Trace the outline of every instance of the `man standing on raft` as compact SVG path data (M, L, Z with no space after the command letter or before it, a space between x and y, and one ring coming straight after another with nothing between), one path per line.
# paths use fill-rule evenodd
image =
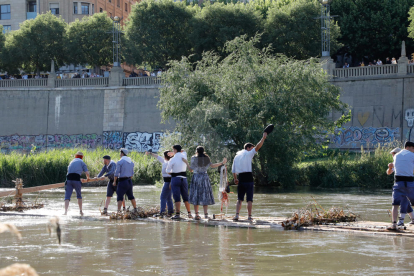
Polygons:
M235 184L238 185L238 199L236 207L236 214L233 220L238 221L239 217L239 213L246 194L247 207L248 213L248 220L252 222L252 214L253 194L254 186L252 170L252 160L255 154L259 151L268 135L273 129L273 125L269 125L265 130L262 138L259 143L255 146L251 143L246 143L244 146L244 150L239 151L234 159L232 169Z
M134 174L134 164L131 159L127 156L128 150L124 148L120 148L120 155L121 159L117 162L116 166L116 170L114 176L114 181L113 185L115 186L118 179L118 185L116 191L117 194L118 212L120 212L124 196L126 194L128 198L131 202L134 208L134 211L136 211L136 203L135 199L133 195L133 188L132 177Z
M67 215L67 211L69 206L70 199L74 189L75 189L79 207L80 211L80 215L83 215L82 206L81 185L82 187L81 177L80 179L82 173L85 172L88 181L90 179L90 175L86 165L83 161L83 152L77 152L74 160L72 160L68 167L68 170L66 178L65 193L65 211L64 215Z
M386 229L391 230L397 230L398 208L406 196L413 206L414 202L414 143L409 141L405 142L405 149L396 154L394 158L394 168L395 172L392 199L392 224Z

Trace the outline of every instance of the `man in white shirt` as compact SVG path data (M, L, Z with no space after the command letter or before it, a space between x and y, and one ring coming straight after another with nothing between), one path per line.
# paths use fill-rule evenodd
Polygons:
M392 201L392 224L386 229L391 230L396 230L397 228L398 209L402 202L404 198L408 198L412 206L414 202L414 143L409 141L405 143L405 149L400 152L394 156L394 161L395 179L393 188Z
M181 145L174 145L172 155L175 156L169 160L166 170L167 173L171 174L171 188L175 205L176 215L170 219L180 219L180 214L181 196L184 203L188 213L188 218L192 218L190 206L189 202L188 189L188 184L186 175L187 165L182 159L187 159L187 152L183 151Z
M253 194L254 186L252 170L252 160L255 154L259 151L263 144L267 136L265 131L262 138L259 143L255 146L250 143L244 144L244 150L238 151L235 158L234 158L232 170L233 175L235 184L238 185L238 199L236 207L236 214L233 220L237 221L239 218L239 214L245 194L246 196L248 215L248 220L252 221L252 212Z

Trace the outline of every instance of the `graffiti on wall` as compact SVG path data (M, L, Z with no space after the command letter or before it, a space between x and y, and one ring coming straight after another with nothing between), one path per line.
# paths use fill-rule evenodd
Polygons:
M101 135L97 134L87 134L65 135L55 134L57 135L22 135L0 136L0 150L5 151L18 150L29 151L35 147L39 149L71 148L75 147L94 148L102 146L106 149L119 149L124 146L131 150L142 152L150 150L157 153L160 147L161 132L148 133L146 132L137 132L125 133L118 131L113 131L109 132L105 132Z
M102 144L105 149L118 149L122 148L123 144L123 133L120 131L109 131L103 133L103 142Z
M129 150L133 150L141 152L147 151L158 152L159 149L161 145L160 146L160 141L163 133L159 132L150 133L144 132L132 132L130 133L124 133L124 143L125 147Z
M351 127L347 128L343 128L335 130L335 134L331 140L336 146L341 147L347 146L349 147L370 146L383 145L392 142L398 138L400 134L399 132L399 128L395 128L381 127L377 128L371 127Z

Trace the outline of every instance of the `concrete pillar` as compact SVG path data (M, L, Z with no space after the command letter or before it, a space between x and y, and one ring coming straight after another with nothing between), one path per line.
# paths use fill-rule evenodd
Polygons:
M335 64L333 60L328 56L329 57L322 57L320 61L322 66L322 69L328 74L329 78L333 78L333 71L335 68Z
M55 83L56 79L57 76L55 72L55 67L53 59L51 62L51 70L48 76L48 80L47 83L48 87L54 88L55 87Z
M104 99L104 114L103 127L103 131L123 131L125 110L124 106L125 96L125 88L120 88L118 89L109 89L105 90Z
M122 86L123 82L123 79L125 75L122 68L117 66L116 67L112 67L109 78L109 85L110 87L115 86Z
M79 1L77 2L78 8L78 14L82 14L82 5L80 4L83 4Z
M405 41L402 41L401 56L398 60L398 75L407 75L407 68L409 60L408 59L406 56L406 52Z

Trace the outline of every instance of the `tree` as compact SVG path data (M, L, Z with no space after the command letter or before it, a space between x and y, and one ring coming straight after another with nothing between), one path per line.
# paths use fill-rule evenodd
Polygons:
M35 71L39 74L41 70L50 70L51 60L54 60L58 66L63 65L66 58L65 50L66 40L66 24L63 19L49 13L38 15L35 19L23 21L20 25L20 29L13 32L7 36L5 50L8 60L4 67L16 69L16 67L30 72Z
M2 67L3 59L1 58L2 56L2 52L4 51L5 41L6 40L5 35L3 32L3 27L4 26L0 25L0 71Z
M306 152L322 147L321 139L333 132L334 128L345 121L344 115L336 123L326 117L331 110L344 111L346 107L339 99L340 92L339 88L329 83L328 78L322 70L319 63L308 61L298 61L283 56L273 57L268 47L261 50L255 47L259 42L258 35L248 41L247 36L243 36L226 43L225 49L228 55L223 60L219 54L210 52L204 53L202 59L194 64L190 62L188 57L178 61L173 61L169 70L163 76L165 85L160 88L160 99L158 104L164 121L174 119L177 123L175 130L163 141L164 145L170 145L174 142L179 142L191 152L199 145L204 145L209 153L217 160L224 156L232 160L237 150L242 149L245 142L258 142L266 125L270 123L276 125L275 130L269 137L254 164L254 175L258 184L282 183L286 185L293 183L292 168L293 163Z
M282 53L290 57L301 59L307 59L311 57L321 56L321 29L320 20L315 19L320 15L321 4L316 0L297 0L288 2L284 6L277 2L269 10L265 25L265 42L273 45L274 53ZM340 34L339 27L335 24L331 24L331 53L335 52L341 45L337 42Z
M350 52L359 59L366 55L376 59L388 57L399 57L401 49L401 42L407 38L408 34L407 29L409 25L408 18L408 14L410 7L414 5L414 0L403 0L399 1L387 0L336 0L332 2L331 14L338 15L337 19L341 30L341 35L340 42L349 47ZM414 43L411 41L406 41L407 51L412 52L414 49Z
M165 67L169 60L178 59L189 54L191 47L188 35L191 31L192 10L181 2L175 2L168 0L145 0L133 6L132 10L129 16L129 20L126 25L126 59L129 64L142 64L147 63L153 67L158 66Z
M245 35L245 34L252 38L256 33L262 33L263 31L262 17L259 11L256 10L253 5L247 5L243 3L230 4L218 3L211 4L207 3L203 8L198 10L193 21L194 28L191 36L191 40L198 60L204 51L216 51L224 55L226 54L223 50L226 42L233 39L238 36Z
M112 20L104 13L97 13L92 16L86 16L81 20L77 20L69 24L67 33L68 39L68 53L70 53L71 63L84 65L87 64L95 66L102 66L112 64L112 49L113 45L112 40Z

